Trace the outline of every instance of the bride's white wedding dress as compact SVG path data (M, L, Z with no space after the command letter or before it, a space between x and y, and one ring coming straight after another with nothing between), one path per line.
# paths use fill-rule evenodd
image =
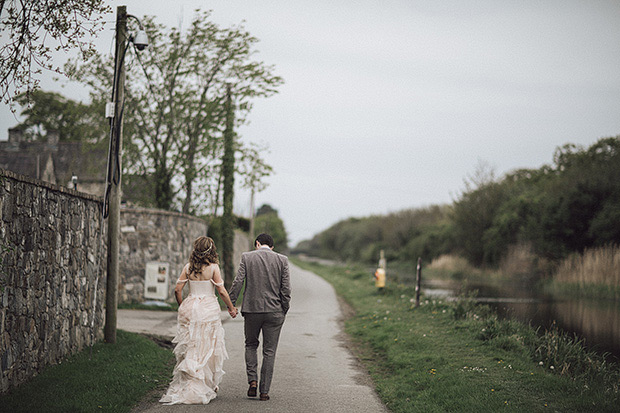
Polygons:
M216 397L216 391L224 373L223 368L223 362L228 358L224 338L224 330L221 323L219 303L215 295L214 286L224 284L215 284L213 280L201 281L189 280L189 294L179 307L177 333L173 341L176 345L174 352L177 361L173 373L173 378L167 391L159 401L168 405L175 404L206 404Z

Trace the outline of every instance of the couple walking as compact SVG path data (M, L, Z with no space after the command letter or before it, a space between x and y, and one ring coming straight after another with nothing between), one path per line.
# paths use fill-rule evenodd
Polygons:
M261 331L263 340L263 358L260 374L260 400L269 400L269 392L273 371L276 350L281 329L290 304L290 277L287 257L273 251L274 244L271 235L261 234L255 240L256 251L243 253L238 272L229 293L225 290L219 267L216 246L210 237L201 237L195 240L189 262L183 269L175 289L176 300L179 304L177 334L173 341L176 345L174 351L177 362L173 372L173 378L167 391L160 401L166 404L206 404L215 398L223 375L223 361L229 357L225 348L224 331L221 323L219 303L215 295L215 288L227 306L229 314L234 318L239 314L235 304L244 284L245 288L241 312L244 318L246 372L249 386L247 397L256 397L258 392L258 367L257 350ZM189 284L189 295L183 300L182 289Z

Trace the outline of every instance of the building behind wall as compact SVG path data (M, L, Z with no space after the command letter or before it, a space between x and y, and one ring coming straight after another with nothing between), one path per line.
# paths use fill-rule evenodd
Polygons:
M105 177L107 161L107 149L98 148L81 142L60 142L58 131L49 131L46 141L27 141L22 130L13 127L9 132L9 140L0 142L0 168L46 182L78 190L92 195L103 196L105 185ZM77 179L77 185L73 181L74 175Z

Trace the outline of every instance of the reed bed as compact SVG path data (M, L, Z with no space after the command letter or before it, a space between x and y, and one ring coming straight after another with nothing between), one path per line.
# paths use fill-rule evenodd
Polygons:
M561 262L553 277L554 282L577 284L582 287L593 284L603 285L620 288L620 246L616 245L609 245L607 246L585 250L583 254L575 254L570 256Z

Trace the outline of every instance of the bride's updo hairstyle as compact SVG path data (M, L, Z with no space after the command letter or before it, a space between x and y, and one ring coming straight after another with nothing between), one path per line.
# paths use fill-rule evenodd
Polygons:
M214 241L209 237L201 236L194 241L192 252L189 259L189 274L201 273L203 265L219 264L218 255Z

